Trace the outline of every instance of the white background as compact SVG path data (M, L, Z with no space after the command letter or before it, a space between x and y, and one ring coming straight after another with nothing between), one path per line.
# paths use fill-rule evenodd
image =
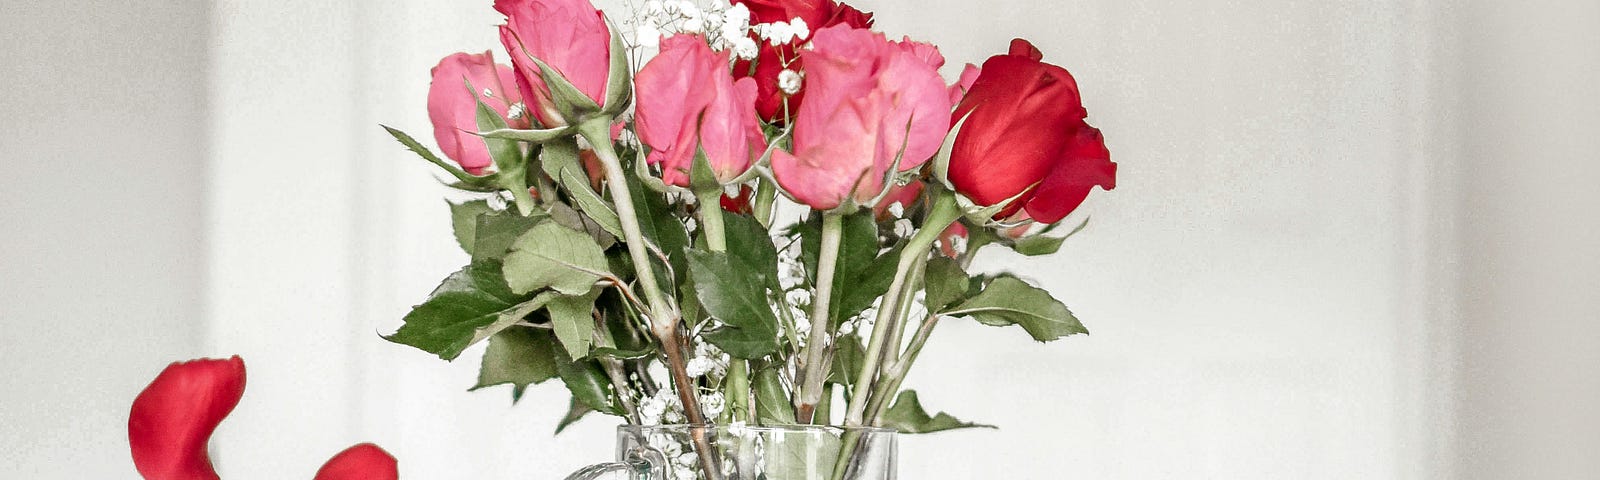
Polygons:
M1040 346L1019 332L946 321L910 381L929 406L1003 428L911 438L902 443L901 478L1554 479L1600 477L1600 228L1600 4L1589 1L1122 1L1116 0L862 1L888 33L938 42L951 62L947 76L1025 36L1075 74L1120 166L1119 189L1090 200L1091 228L1043 261L990 254L987 266L1019 270L1059 294L1095 334ZM549 436L566 403L559 385L542 386L513 408L505 391L464 392L476 377L472 352L453 365L376 338L464 259L454 248L434 173L383 135L379 121L429 138L424 107L428 68L447 52L499 49L490 3L437 0L89 2L0 1L0 161L0 369L0 479L135 478L124 440L127 403L168 361L240 353L250 366L248 394L217 435L214 451L225 479L308 478L327 457L355 441L376 441L400 458L403 476L415 479L549 479L610 455L610 419L590 418L559 438Z

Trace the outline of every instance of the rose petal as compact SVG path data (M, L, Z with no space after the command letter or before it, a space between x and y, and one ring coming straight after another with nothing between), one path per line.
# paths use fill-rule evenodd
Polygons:
M394 480L398 478L397 462L394 457L375 444L363 443L351 447L337 454L319 469L313 480Z
M146 480L215 480L219 479L208 456L208 442L215 429L240 401L245 387L245 365L240 357L234 356L228 359L205 359L174 363L165 368L134 400L128 421L129 441L134 464Z

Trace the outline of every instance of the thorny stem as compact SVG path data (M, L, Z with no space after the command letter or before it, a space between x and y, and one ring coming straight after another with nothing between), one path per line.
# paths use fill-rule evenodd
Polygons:
M598 117L586 120L578 126L578 132L590 143L603 166L616 208L632 262L650 308L649 317L652 332L662 344L667 360L667 364L683 406L686 420L693 425L705 425L693 382L687 374L679 326L681 318L664 299L655 278L652 260L649 256L636 211L621 162L612 145L609 130L612 118ZM703 429L691 429L702 468L709 480L722 480L722 475L715 455Z
M812 423L814 411L821 397L828 372L827 357L828 347L827 343L831 332L830 304L836 267L842 235L842 213L832 212L823 215L815 293L813 300L810 335L805 351L802 380L797 387L795 398L797 421L802 424Z
M881 417L909 371L938 322L939 316L935 314L929 314L924 320L913 337L904 355L890 365L884 377L875 391L869 411L868 423L874 426L881 426Z

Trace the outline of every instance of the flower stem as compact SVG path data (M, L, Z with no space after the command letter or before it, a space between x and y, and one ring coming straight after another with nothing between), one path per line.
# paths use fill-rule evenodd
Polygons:
M811 330L804 357L804 380L797 389L795 403L798 422L802 424L813 423L813 414L823 392L823 385L828 374L828 345L832 324L830 306L835 273L843 230L842 223L843 213L830 212L823 215L817 273L811 320Z
M695 193L698 200L698 211L703 237L706 241L709 250L715 252L725 252L727 247L723 213L720 203L722 192L718 189L706 189L708 190Z
M671 304L667 303L656 281L653 264L648 252L624 170L611 142L610 131L611 118L598 117L587 120L578 126L578 132L590 143L603 166L627 245L627 250L634 265L638 283L643 290L650 309L649 318L652 332L662 344L668 368L683 406L686 419L690 424L704 426L706 422L700 407L695 385L687 373L683 349L686 345L681 337L679 326L681 320ZM721 480L723 475L704 429L691 429L701 465L708 480Z
M909 240L901 253L895 276L886 294L882 298L878 309L879 315L895 315L900 311L901 293L907 286L907 281L911 271L918 262L925 261L929 250L936 241L943 230L960 217L961 211L950 192L937 192L922 226ZM884 348L889 338L892 320L876 322L865 358L865 362L854 386L858 393L852 396L846 416L845 426L861 426L869 395L864 394L872 391L872 385L883 357Z
M752 210L756 218L762 226L770 228L771 226L773 214L773 207L776 196L776 186L775 182L764 179L758 182L758 184Z

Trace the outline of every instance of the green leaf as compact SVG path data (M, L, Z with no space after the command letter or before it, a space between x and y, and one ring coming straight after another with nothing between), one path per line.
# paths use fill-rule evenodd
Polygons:
M492 212L488 205L487 201L475 200L457 204L448 202L451 211L453 232L458 244L467 254L471 255L476 241L476 229L481 215Z
M893 405L881 418L883 426L907 434L927 433L964 428L997 428L993 426L963 422L950 415L943 412L930 416L920 403L916 392L911 390L904 390L898 395Z
M592 409L603 413L615 415L621 412L612 402L613 394L609 378L597 361L591 360L575 361L565 355L553 355L558 375L575 399Z
M635 203L637 218L643 236L666 255L674 274L671 284L681 284L688 274L687 258L684 252L690 244L690 239L685 227L667 201L665 196L651 191L637 178L631 172L628 176L628 188Z
M937 313L954 304L965 300L970 286L970 280L968 275L954 259L942 256L936 256L928 261L924 274L926 293L925 300L927 309L932 312Z
M516 239L541 222L548 221L549 217L544 215L524 216L512 211L482 213L477 219L476 226L473 230L474 235L473 246L471 250L474 263L489 261L498 261L502 259Z
M593 317L595 293L578 296L562 296L551 300L546 307L549 313L555 335L572 359L581 359L589 356L595 330L595 321Z
M850 272L853 277L836 281L835 290L835 299L830 308L833 312L833 318L841 322L856 315L875 304L878 298L884 295L892 284L900 259L900 255L904 254L904 245L898 245L864 265L864 267ZM926 252L914 252L922 254L926 256Z
M595 410L580 401L577 397L573 397L570 402L569 410L557 426L555 432L558 435L568 427Z
M453 360L470 345L496 334L540 308L555 295L547 293L531 297L516 294L507 289L501 278L501 265L491 261L470 265L446 278L424 303L417 306L405 316L405 324L393 334L383 338L393 342L409 345L433 353L446 360Z
M748 266L736 263L736 259L725 252L687 251L697 297L708 313L725 324L704 334L705 338L736 358L755 359L778 351L777 318L767 301L767 290L758 274Z
M796 422L795 415L788 396L785 392L778 370L774 367L758 370L753 379L753 387L756 398L756 410L758 422L762 425L790 425Z
M508 328L491 337L480 368L478 381L471 391L491 386L507 384L513 385L515 399L529 385L542 382L557 377L554 339L548 331L529 328Z
M515 241L506 257L504 270L506 282L514 292L524 293L546 288L568 295L584 295L591 291L596 281L603 275L608 275L606 259L602 250L589 235L552 222L542 222L530 229Z
M851 386L858 377L865 362L866 353L860 338L855 335L846 335L839 338L835 346L834 356L829 377L826 381L847 386Z
M727 252L738 265L761 277L763 284L773 291L780 290L777 269L777 251L768 232L754 217L723 212L726 236Z
M951 316L968 316L984 324L994 326L1020 325L1037 341L1045 342L1074 334L1088 334L1087 330L1071 312L1068 308L1045 291L1030 285L1013 276L1005 275L993 279L982 291L945 314Z

